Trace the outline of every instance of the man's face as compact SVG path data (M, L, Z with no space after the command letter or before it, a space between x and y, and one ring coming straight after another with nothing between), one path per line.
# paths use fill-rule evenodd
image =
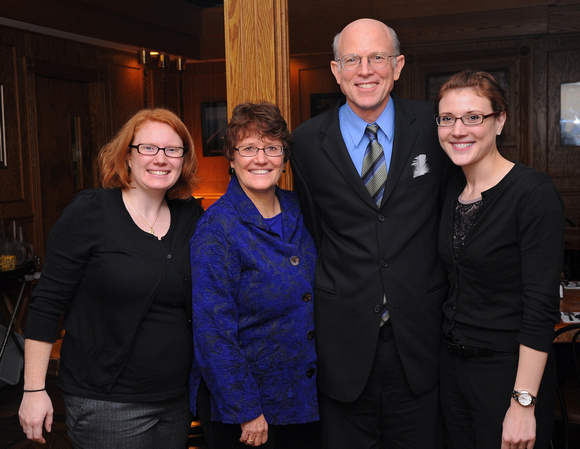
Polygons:
M355 54L362 57L360 66L356 70L348 71L341 67L339 62L331 61L331 69L350 106L357 115L369 123L373 123L379 116L386 106L395 81L398 80L404 64L404 56L390 58L386 67L379 69L375 69L369 64L367 56L373 53L381 52L393 55L392 39L389 30L382 23L372 20L359 20L350 24L343 30L338 45L339 57Z

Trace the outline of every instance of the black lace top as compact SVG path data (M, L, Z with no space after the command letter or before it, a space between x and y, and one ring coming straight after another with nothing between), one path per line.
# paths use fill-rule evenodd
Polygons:
M457 255L460 249L463 245L467 234L476 221L478 211L483 203L483 199L481 198L477 200L469 202L463 202L458 198L455 203L455 206L453 222L453 249L454 255Z

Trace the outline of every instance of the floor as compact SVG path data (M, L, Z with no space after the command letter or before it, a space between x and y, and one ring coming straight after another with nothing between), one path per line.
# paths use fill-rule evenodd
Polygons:
M47 377L47 390L53 402L54 412L54 419L53 428L50 434L45 432L46 446L34 443L27 440L20 427L17 414L21 399L23 386L21 380L19 384L13 386L7 385L0 387L0 449L33 449L37 448L56 449L73 449L66 432L64 404L59 390L56 386L56 375L58 368L60 340L55 344L49 367L49 373ZM573 426L568 447L561 441L562 430L561 423L556 422L553 445L552 449L580 449L580 426ZM195 419L192 424L188 442L188 449L208 449L200 422Z
M53 402L54 412L54 420L52 433L45 433L45 438L47 442L45 446L28 441L19 424L17 413L22 395L23 383L13 386L4 386L0 388L0 449L36 449L40 448L53 449L73 449L66 432L64 405L56 384L56 376L49 375L47 379L47 390ZM199 421L193 421L188 444L189 449L208 449L203 434Z

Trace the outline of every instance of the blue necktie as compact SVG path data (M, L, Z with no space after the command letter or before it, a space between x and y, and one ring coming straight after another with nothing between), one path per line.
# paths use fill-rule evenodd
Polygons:
M370 141L365 151L362 168L362 179L367 189L375 201L376 205L380 207L382 201L387 175L386 163L383 149L377 139L377 135L378 125L373 124L366 127L365 134Z
M387 171L383 148L379 143L377 139L377 135L378 125L373 124L366 127L365 134L370 140L365 152L362 169L362 179L369 192L380 208L383 196L387 177ZM383 306L380 326L383 326L390 317L390 314L386 306L386 296L384 293L382 306Z

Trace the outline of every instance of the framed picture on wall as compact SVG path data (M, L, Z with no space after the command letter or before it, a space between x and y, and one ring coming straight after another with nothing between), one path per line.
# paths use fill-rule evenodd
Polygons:
M332 93L310 94L310 108L311 118L321 113L334 108L339 101L344 98L344 94L341 92L335 92L337 93Z
M203 157L214 156L222 156L225 131L227 124L227 102L202 102L201 106L202 140Z
M457 71L451 72L433 73L426 75L426 84L425 88L426 96L426 100L431 101L435 101L440 87L446 82L448 78ZM510 92L510 73L508 69L490 69L492 70L485 70L492 75L500 84L506 92L506 96L509 102Z
M571 83L564 83L560 84L560 146L580 146L580 82L575 82Z

